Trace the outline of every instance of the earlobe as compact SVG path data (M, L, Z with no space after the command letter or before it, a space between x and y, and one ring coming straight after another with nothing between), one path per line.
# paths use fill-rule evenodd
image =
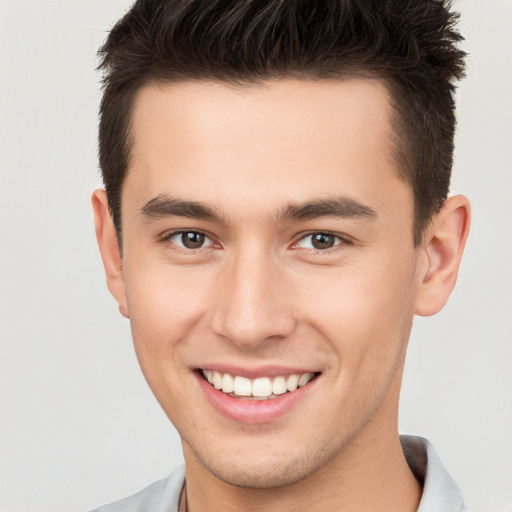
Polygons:
M122 260L117 237L112 218L108 205L107 197L104 190L98 189L92 194L92 204L94 213L95 227L97 240L106 275L107 286L118 303L120 313L127 318L129 317L123 271Z
M418 291L415 304L415 314L423 316L434 315L444 307L455 285L462 255L469 231L470 221L470 204L466 197L459 195L448 199L425 232L421 250L424 263L420 270Z

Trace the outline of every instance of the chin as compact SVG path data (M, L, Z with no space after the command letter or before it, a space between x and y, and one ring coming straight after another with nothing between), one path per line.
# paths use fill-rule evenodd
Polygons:
M306 478L320 468L312 467L305 461L301 461L291 465L287 463L283 464L268 464L265 466L253 466L247 467L244 463L244 467L225 467L227 466L215 467L205 466L214 476L228 484L242 488L263 489L278 488L292 485Z
M320 450L313 453L297 453L293 454L289 452L280 456L276 453L268 454L261 453L257 456L252 456L246 453L234 452L229 456L223 456L221 461L218 457L202 456L194 451L195 455L204 468L218 479L226 483L240 488L263 489L279 488L292 485L301 481L312 475L334 458L335 454Z

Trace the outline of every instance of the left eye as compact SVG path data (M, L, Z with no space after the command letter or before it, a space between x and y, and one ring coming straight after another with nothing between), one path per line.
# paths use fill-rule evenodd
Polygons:
M344 242L341 237L328 233L317 232L317 233L309 234L302 238L297 244L297 246L305 249L326 250L333 248L335 246L339 245Z
M172 243L180 247L188 249L197 249L212 246L213 244L212 240L203 233L194 231L184 231L173 234L167 239Z

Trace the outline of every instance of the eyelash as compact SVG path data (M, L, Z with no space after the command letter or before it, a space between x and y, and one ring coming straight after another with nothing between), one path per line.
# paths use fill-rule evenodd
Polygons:
M165 233L160 237L160 241L164 243L170 243L176 247L181 252L188 254L195 253L203 249L211 247L215 245L213 238L203 231L193 230L179 230L177 231L169 232ZM321 235L333 237L336 239L337 243L332 247L324 249L308 248L303 249L313 254L325 254L337 250L338 246L352 245L352 240L345 235L342 235L326 231L314 231L302 235L297 241L292 244L291 249L297 249L298 244L309 237L316 235ZM183 247L171 241L172 238L184 234L189 234L202 235L211 242L209 245L196 248L189 248Z
M328 254L339 249L343 246L350 245L352 244L352 240L347 237L347 236L327 231L315 231L302 235L292 246L294 249L297 248L298 244L308 238L317 235L321 235L335 238L336 243L331 247L323 249L309 248L302 248L312 254Z
M193 253L212 246L216 245L211 236L204 232L196 230L180 230L176 231L164 233L159 240L164 243L169 243L176 247L180 251L188 254ZM191 248L183 247L171 241L173 237L185 234L190 234L201 235L211 242L209 245L200 247L195 249Z

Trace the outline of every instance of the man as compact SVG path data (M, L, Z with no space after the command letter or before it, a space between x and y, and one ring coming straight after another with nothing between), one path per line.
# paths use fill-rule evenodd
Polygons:
M170 476L131 497L100 509L104 511L347 511L465 511L460 492L425 439L398 436L398 400L406 350L414 314L433 315L443 307L453 288L469 227L469 203L462 195L447 199L452 159L454 123L453 83L463 75L463 53L455 45L460 40L446 2L427 0L223 1L139 0L114 28L101 51L105 82L100 125L100 161L106 189L93 193L97 235L109 286L122 314L130 319L137 356L149 386L181 436L185 465Z

